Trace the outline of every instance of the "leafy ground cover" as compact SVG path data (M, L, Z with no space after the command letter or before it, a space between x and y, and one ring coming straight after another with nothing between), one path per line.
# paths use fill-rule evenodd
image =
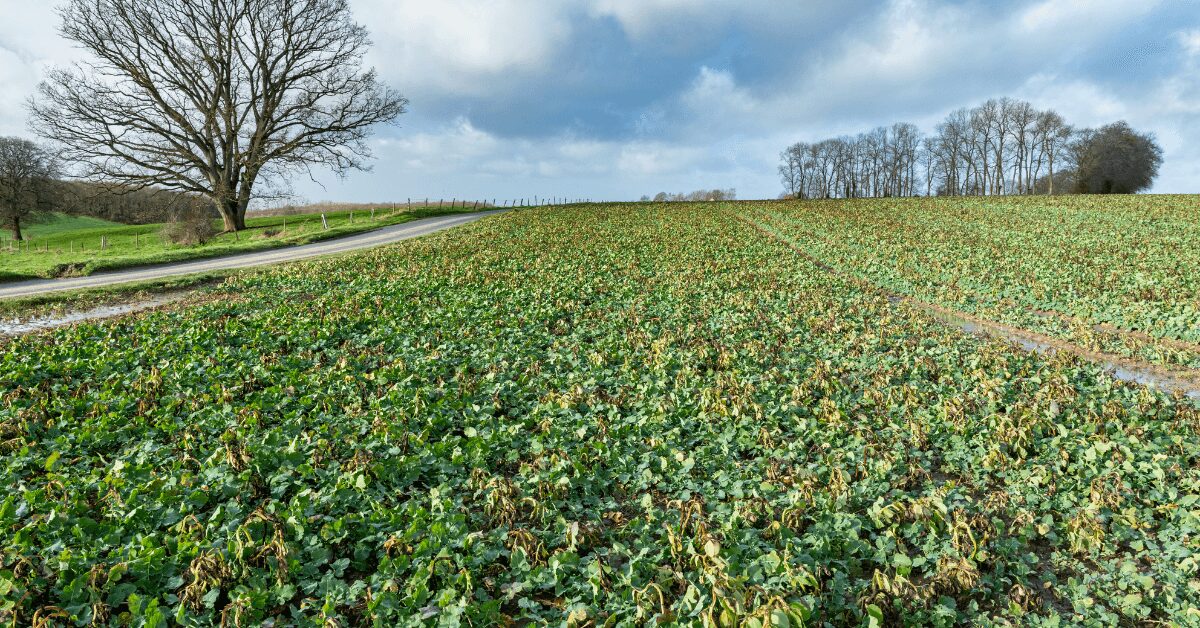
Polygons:
M0 502L0 619L11 622L186 624L576 625L1016 625L1196 623L1199 614L1200 408L1185 399L1122 383L1069 354L1042 356L959 332L813 262L740 219L748 205L672 204L541 209L492 217L455 230L336 260L319 260L235 278L190 307L10 340L0 346L0 482L11 488Z
M380 209L372 219L370 211L342 211L325 213L329 229L325 229L320 214L247 218L248 230L237 234L223 233L200 245L177 245L161 237L162 224L120 225L94 219L58 215L55 219L31 227L28 242L16 249L9 241L0 246L0 281L86 275L101 271L151 264L175 262L304 244L366 231L423 218L458 213L463 210L432 207L418 207L394 212Z
M1200 367L1200 196L1128 196L1104 199L1081 197L981 199L891 199L853 202L825 201L776 206L753 214L761 223L770 225L818 259L881 286L926 301L1061 338L1088 348L1171 366Z

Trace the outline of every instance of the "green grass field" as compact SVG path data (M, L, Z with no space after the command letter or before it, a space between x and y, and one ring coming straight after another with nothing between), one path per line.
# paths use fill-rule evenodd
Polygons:
M1196 280L1200 211L1193 197L1126 197L1105 199L985 199L597 205L510 212L427 237L339 258L294 264L237 277L190 303L124 319L0 341L0 544L0 621L20 626L51 615L65 624L250 625L913 626L1195 625L1200 618L1200 400L1117 380L1088 356L1109 351L1195 379ZM1070 315L1073 325L1041 328L1060 350L1046 355L966 332L930 314L931 306L1017 327L1033 311ZM1093 347L1087 330L1102 325L1111 339Z
M99 271L151 264L181 261L303 244L365 231L422 218L455 213L460 210L427 207L401 210L393 214L390 210L378 210L373 221L369 211L342 211L325 213L329 228L325 230L319 214L247 219L248 230L235 234L222 234L201 245L187 246L170 243L159 236L163 225L120 225L97 219L56 214L51 219L30 225L26 232L28 241L15 249L10 239L0 240L0 281L86 275Z
M97 218L85 216L73 216L60 213L54 213L39 217L38 221L25 226L23 230L24 236L31 239L40 239L79 231L110 228L119 228L124 225ZM3 236L6 241L11 237L11 233L4 233Z

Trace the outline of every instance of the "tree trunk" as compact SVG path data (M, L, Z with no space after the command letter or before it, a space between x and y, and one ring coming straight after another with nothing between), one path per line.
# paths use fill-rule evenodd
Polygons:
M14 241L23 241L23 237L21 228L20 223L20 217L15 215L12 219L12 229L11 229Z
M246 227L245 222L245 209L236 199L216 203L217 209L223 221L225 232L243 231Z
M1053 154L1051 154L1049 162L1048 196L1054 196L1054 161Z

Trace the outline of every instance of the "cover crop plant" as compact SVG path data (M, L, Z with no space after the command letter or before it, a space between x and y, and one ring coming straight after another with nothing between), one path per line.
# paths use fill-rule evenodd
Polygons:
M1200 367L1200 196L1073 197L1043 198L888 199L777 204L750 214L826 263L888 289L934 303L1071 341L1085 347L1169 366Z
M350 257L294 265L234 281L200 305L5 341L0 352L0 565L0 619L20 625L41 621L112 624L488 625L495 624L779 626L910 623L916 625L1196 622L1199 604L1200 408L1185 398L1115 381L1099 368L1065 353L1047 357L962 333L843 276L829 273L741 219L745 204L672 204L538 209L504 214L453 231Z

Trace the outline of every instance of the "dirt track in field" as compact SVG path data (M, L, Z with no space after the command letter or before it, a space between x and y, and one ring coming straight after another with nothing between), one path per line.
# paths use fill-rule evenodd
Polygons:
M1155 386L1165 391L1180 393L1200 401L1200 371L1178 367L1171 368L1115 354L1095 351L1054 337L979 317L926 302L909 295L894 292L830 265L814 257L798 245L749 218L737 216L739 220L765 236L778 241L822 270L851 281L869 291L885 297L894 304L904 304L922 311L942 323L973 334L1002 340L1026 350L1041 353L1067 352L1102 367L1116 378L1123 381ZM1106 326L1109 333L1125 333L1114 327ZM1130 337L1137 338L1149 335L1131 331Z

